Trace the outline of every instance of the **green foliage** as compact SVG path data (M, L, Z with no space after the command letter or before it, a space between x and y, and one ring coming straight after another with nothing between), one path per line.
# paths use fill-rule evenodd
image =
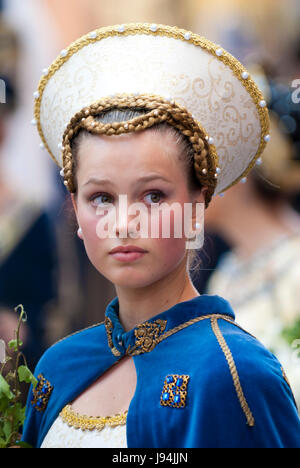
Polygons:
M291 326L287 327L282 330L282 337L290 344L292 344L295 340L300 339L300 319L299 319Z
M20 382L24 382L32 384L34 388L37 384L37 380L31 372L27 365L25 356L20 350L22 343L19 338L21 323L27 320L26 314L21 303L14 309L17 313L18 308L21 308L17 328L15 331L15 338L8 343L8 347L10 351L10 355L4 356L0 370L0 448L8 448L17 445L21 447L30 447L29 445L20 441L21 437L19 431L23 425L25 417L25 408L20 401L21 397ZM10 364L10 369L7 373L6 369L9 362ZM19 364L22 358L24 364ZM2 339L0 345L4 346Z

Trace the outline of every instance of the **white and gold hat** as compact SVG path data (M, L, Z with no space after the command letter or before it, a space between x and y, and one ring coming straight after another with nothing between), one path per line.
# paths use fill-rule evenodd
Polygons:
M264 98L249 73L239 61L221 47L194 33L183 29L157 24L134 23L101 28L84 35L62 51L49 68L44 69L35 96L34 118L32 123L36 125L44 146L58 166L62 168L66 187L73 192L70 141L82 126L93 133L118 134L136 130L142 130L162 121L166 121L180 130L189 138L195 149L195 168L197 177L201 183L210 186L207 205L213 194L220 194L239 181L245 181L246 176L261 154L270 137L268 112ZM91 116L114 107L132 107L149 109L147 114L120 125L96 123Z

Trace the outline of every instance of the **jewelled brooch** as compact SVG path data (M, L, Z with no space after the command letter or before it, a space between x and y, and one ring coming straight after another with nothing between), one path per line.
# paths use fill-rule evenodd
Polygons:
M160 403L163 406L169 406L175 408L186 407L187 387L190 376L188 375L168 374L164 381L163 389L161 394Z
M41 412L45 410L47 406L53 387L48 380L45 379L42 374L38 374L38 382L36 386L33 390L33 397L31 401L31 403L34 407L37 410Z

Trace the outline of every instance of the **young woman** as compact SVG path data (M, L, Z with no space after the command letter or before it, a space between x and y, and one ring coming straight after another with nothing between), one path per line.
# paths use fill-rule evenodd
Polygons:
M179 447L300 447L300 422L291 389L279 361L253 337L235 323L233 310L226 300L216 295L199 295L190 278L189 270L193 257L193 248L201 246L203 207L207 208L212 196L225 190L245 176L260 155L268 138L268 115L262 95L244 67L225 50L191 32L162 25L130 24L104 28L91 32L69 46L44 73L36 93L35 120L44 145L58 165L63 168L64 183L70 192L79 227L78 234L84 243L88 257L97 270L114 284L117 296L108 304L103 322L65 338L48 349L34 370L39 384L29 392L23 440L37 447Z

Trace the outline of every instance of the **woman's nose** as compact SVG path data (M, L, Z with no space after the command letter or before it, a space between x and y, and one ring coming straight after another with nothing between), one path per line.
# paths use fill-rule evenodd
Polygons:
M148 220L149 214L146 206L142 203L128 203L128 199L123 199L119 204L116 213L115 228L116 236L121 237L132 237L130 238L147 237L148 235Z

